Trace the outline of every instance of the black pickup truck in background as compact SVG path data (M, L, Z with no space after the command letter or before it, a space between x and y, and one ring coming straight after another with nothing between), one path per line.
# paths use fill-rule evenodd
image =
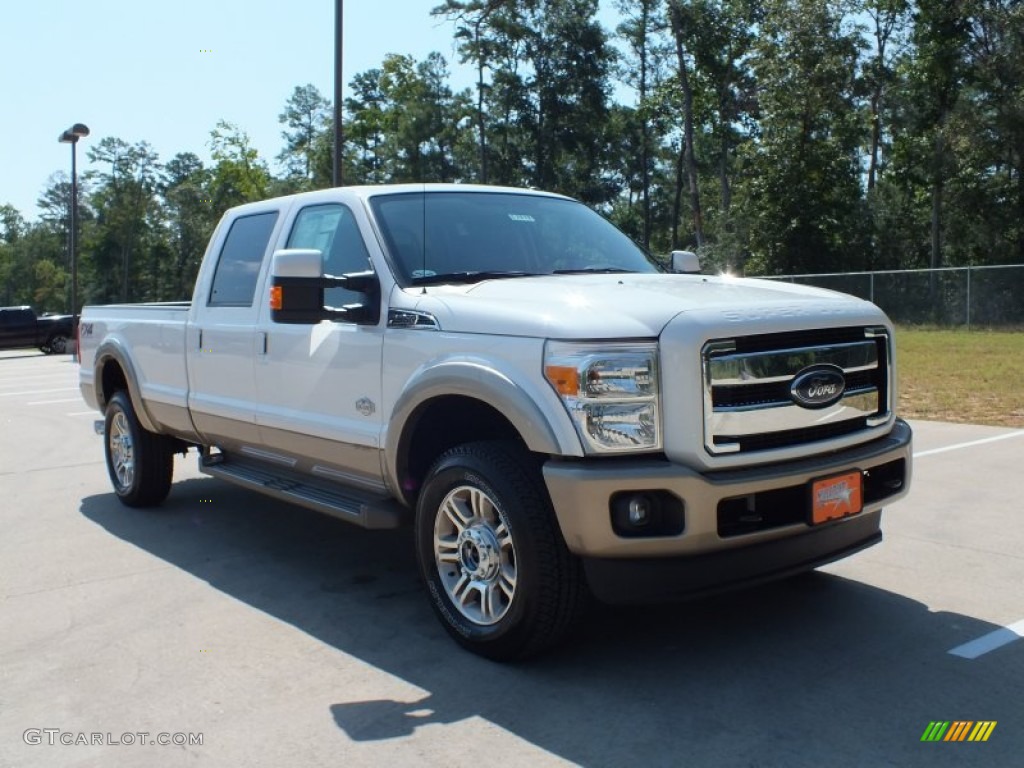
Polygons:
M71 350L71 344L75 337L75 319L70 315L51 315L37 316L33 309L27 306L0 307L0 349L35 347L48 354L61 354Z

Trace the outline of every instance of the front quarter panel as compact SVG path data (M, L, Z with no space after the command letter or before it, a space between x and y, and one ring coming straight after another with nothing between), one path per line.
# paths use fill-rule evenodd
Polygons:
M411 415L424 403L435 397L459 395L480 400L501 412L515 427L530 450L551 455L582 457L583 449L563 405L542 375L543 339L448 333L441 331L392 329L386 333L383 363L385 413L389 414L382 437L386 474L392 484L397 483L396 461L403 429Z

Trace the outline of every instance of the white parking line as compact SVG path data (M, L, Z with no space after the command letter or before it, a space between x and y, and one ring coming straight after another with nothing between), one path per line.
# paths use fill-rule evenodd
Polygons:
M66 416L81 416L90 415L101 416L100 412L92 410L88 411L67 413Z
M25 375L23 374L4 376L0 374L0 386L4 386L13 385L30 380L51 379L72 379L77 377L73 373L62 371L49 372L49 373Z
M27 387L43 387L59 385L68 385L77 384L77 382L66 377L52 377L45 380L10 382L0 382L0 392L7 390L17 389L21 390Z
M1004 440L1012 438L1024 436L1024 430L1021 430L982 439L972 441L914 453L912 457L917 458L980 445Z
M57 392L75 391L79 387L64 387L62 388L37 390L18 392L0 392L0 397L9 396L20 396L42 394Z
M28 402L27 406L33 406L64 403L75 402L80 402L82 398L70 398L66 399L62 399L41 401Z
M949 654L968 659L975 659L984 654L1024 637L1024 620L1022 620L993 631L974 640L956 647L948 651Z

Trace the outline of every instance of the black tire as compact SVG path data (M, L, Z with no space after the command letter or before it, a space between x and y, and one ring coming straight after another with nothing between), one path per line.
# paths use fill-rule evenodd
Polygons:
M42 349L47 354L61 354L65 353L68 347L68 336L58 333L50 337L47 341L46 346Z
M502 442L477 442L455 447L441 456L428 473L418 500L415 525L417 558L435 612L449 634L470 652L498 661L512 661L536 655L559 642L572 628L582 611L586 594L580 562L568 551L559 529L536 459L515 444ZM468 513L456 524L448 511ZM461 584L467 600L454 601ZM477 569L470 574L467 564Z
M105 417L104 448L107 469L117 497L125 505L131 507L146 507L160 505L168 495L173 477L173 453L165 437L148 431L140 424L128 393L121 389L111 397L107 405Z

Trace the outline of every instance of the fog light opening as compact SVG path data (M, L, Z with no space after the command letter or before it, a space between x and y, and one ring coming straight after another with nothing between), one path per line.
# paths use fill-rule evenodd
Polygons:
M645 496L639 495L630 499L628 506L628 520L631 525L638 527L643 527L650 521L651 511L651 505L650 500Z
M644 489L618 492L612 495L609 506L613 531L620 537L659 537L680 535L684 528L684 505L681 499L665 490Z

